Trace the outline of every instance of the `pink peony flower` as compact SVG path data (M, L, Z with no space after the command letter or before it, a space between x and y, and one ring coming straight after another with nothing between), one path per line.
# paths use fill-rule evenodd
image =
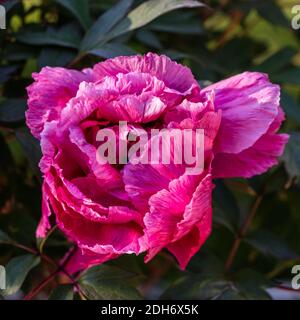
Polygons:
M53 211L58 226L69 238L77 244L79 249L68 265L69 271L75 271L116 257L123 254L139 254L146 251L145 261L148 261L164 248L168 249L177 259L183 269L208 237L211 231L212 211L211 195L213 187L212 177L249 177L263 172L275 164L289 136L276 133L284 117L279 105L279 87L270 83L266 75L258 73L245 73L225 80L201 90L189 69L172 61L167 57L149 53L144 56L120 57L99 63L92 68L79 71L45 67L32 77L36 80L28 89L28 110L26 114L27 123L33 135L40 139L43 155L39 165L44 177L43 188L42 218L37 230L37 237L44 237L51 226L49 219ZM148 134L152 128L170 131L176 127L178 131L204 129L203 159L203 171L193 175L185 171L188 165L175 163L175 151L171 152L170 163L166 164L161 159L156 163L133 163L130 158L126 164L100 163L97 159L97 148L102 144L97 139L97 132L104 127L115 132L119 121L128 121L128 132L118 132L119 143L124 140L129 148L128 135L143 129ZM144 145L145 150L154 149L149 142ZM176 142L171 146L177 147Z

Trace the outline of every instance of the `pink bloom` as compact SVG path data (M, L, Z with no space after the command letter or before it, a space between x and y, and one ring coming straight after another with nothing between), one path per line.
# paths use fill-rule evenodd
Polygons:
M177 259L183 269L208 237L211 230L213 177L247 177L263 172L275 164L287 140L287 135L276 134L284 117L279 105L279 88L271 84L265 75L256 73L242 74L201 90L189 69L178 64L166 57L149 53L144 56L120 57L99 63L92 68L79 71L45 67L39 74L33 74L35 81L28 89L29 98L28 102L29 108L26 114L27 123L33 135L40 139L43 155L40 165L44 177L43 188L42 218L37 231L38 238L45 236L50 227L49 217L53 211L59 228L80 248L68 265L70 272L112 259L122 254L138 254L145 252L147 261L154 257L162 248L167 248ZM204 129L204 170L198 174L190 175L186 172L187 164L177 164L172 152L169 165L160 160L155 164L100 164L96 157L98 143L96 136L100 128L111 128L114 132L119 121L128 121L130 134L145 128L147 133L152 128L169 130ZM151 138L145 145L145 150L151 150ZM127 133L118 136L119 141L126 139ZM175 141L171 147L178 147Z

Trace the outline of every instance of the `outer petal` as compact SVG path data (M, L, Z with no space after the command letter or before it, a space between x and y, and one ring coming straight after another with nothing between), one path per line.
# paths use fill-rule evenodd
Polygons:
M196 224L190 232L180 239L168 245L167 248L177 259L181 269L185 269L191 258L198 252L200 248L209 236L211 232L212 224L212 213L211 207L198 224Z
M238 154L232 154L220 153L216 155L213 164L213 173L215 178L242 177L248 178L263 173L273 166L278 164L278 157L282 155L285 146L289 137L287 134L267 134L262 137L251 147Z
M278 114L270 126L266 134L263 135L250 147L237 154L229 153L218 153L216 154L212 164L213 170L213 176L216 178L241 177L249 178L255 175L262 174L270 168L278 163L278 159L282 154L289 137L287 134L276 134L276 133L284 119L284 114L281 108L278 109Z
M43 183L42 190L42 216L36 231L36 235L37 237L42 238L46 236L47 232L51 227L51 225L49 219L51 212L49 201L49 197L48 195L49 191L47 189L47 184Z
M102 255L87 251L87 250L83 251L79 248L77 248L76 253L72 254L71 258L67 261L64 269L70 274L89 268L89 267L94 265L103 263L107 261L118 257L118 255L116 254L104 254ZM68 258L69 254L69 252L68 252L62 262L62 263Z
M150 260L157 253L165 246L173 252L177 257L183 269L190 259L197 251L210 233L211 227L211 198L212 188L211 175L206 175L196 188L192 197L189 193L195 188L196 177L186 176L172 183L171 191L163 190L150 198L150 211L145 217L146 232L150 249L146 257L146 261ZM193 245L190 247L182 247L183 243ZM186 180L183 184L181 179Z
M278 113L280 94L279 86L269 82L267 75L260 73L250 72L246 72L222 81L207 87L202 92L205 94L215 91L215 107L222 110L222 120L219 132L215 144L215 153L232 153L236 154L251 147L255 143L265 134L276 117Z
M49 67L45 67L38 73L34 73L33 76L35 82L27 88L28 94L28 105L29 109L26 113L26 120L28 126L35 137L40 138L40 134L44 127L45 122L57 119L61 111L66 105L69 100L76 95L79 85L83 81L92 81L92 75L88 69L82 72L58 67L53 68Z

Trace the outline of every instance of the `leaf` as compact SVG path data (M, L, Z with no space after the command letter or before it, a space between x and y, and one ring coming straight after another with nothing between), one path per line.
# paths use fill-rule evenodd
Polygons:
M15 72L17 70L17 66L7 66L3 67L0 67L0 84L6 82L8 80L9 80L11 74Z
M291 132L290 135L289 141L287 145L286 146L283 158L285 165L285 167L288 173L292 178L295 177L299 178L300 176L300 133L298 132Z
M160 16L168 12L176 9L185 8L192 8L206 6L206 5L198 1L194 0L150 0L143 3L131 11L107 36L107 39L111 39L133 30L137 29L147 24L155 19Z
M55 288L54 288L49 297L49 300L73 300L74 296L74 292L73 285L69 284L65 284L67 285L60 285Z
M34 239L35 233L37 227L37 223L32 216L28 213L23 211L26 208L20 210L16 210L12 212L8 215L0 215L0 224L3 230L9 230L12 238L13 239L11 243L8 243L13 245L17 243L20 243L27 246L32 246L32 240ZM33 202L31 209L36 211L35 207L40 208L40 199L35 197L32 193L24 192L24 195L18 195L29 198L29 196L33 196L31 197L28 202Z
M4 6L7 13L17 4L21 3L20 2L19 0L11 0L9 1L5 1L0 5Z
M134 274L117 268L112 266L104 265L100 265L91 268L85 271L82 275L79 280L80 287L83 292L88 298L93 300L102 299L107 299L111 300L116 299L140 299L140 296L137 290L128 283L128 280L134 276Z
M260 15L261 16L273 24L278 25L280 25L284 27L289 27L290 24L278 5L272 0L267 0L269 1L259 1L257 4L257 10Z
M25 99L7 99L0 103L0 123L9 124L25 122L25 111L27 107L27 104Z
M227 70L226 75L229 73L236 73L245 68L245 66L252 62L253 56L253 52L259 51L260 47L259 44L249 37L239 37L231 39L224 44L220 50L216 51L215 58L214 56L213 62L218 65L223 69ZM246 46L247 50L243 50ZM223 62L226 61L226 64ZM237 55L237 51L239 54ZM234 59L231 58L234 57Z
M81 51L86 51L89 49L93 48L103 40L107 34L125 15L131 6L134 0L121 0L110 9L106 11L103 15L101 15L88 31L82 41L80 47Z
M0 245L1 243L3 244L7 244L14 243L14 240L9 237L8 235L1 230L0 231Z
M274 82L285 83L291 84L300 85L300 68L291 67L273 75L272 78L272 79Z
M219 295L226 290L230 285L228 281L224 279L217 277L204 276L200 275L191 274L176 280L163 294L160 298L165 300L174 299L191 299L208 300L213 298Z
M149 24L149 29L162 32L166 32L179 34L192 35L197 35L202 34L204 30L201 25L198 17L194 16L194 14L190 12L177 11L174 13L170 13L164 16L159 18L155 21Z
M14 294L20 289L29 272L40 263L40 258L33 255L28 254L13 258L6 266L6 289L2 292L5 296Z
M162 49L162 44L161 44L159 39L154 32L153 32L149 30L144 30L142 29L137 32L136 36L139 41L147 45L148 46L158 49Z
M85 30L87 30L91 24L92 20L89 11L89 1L85 0L55 0L55 1L69 10L78 20Z
M111 42L113 43L107 43L98 48L97 47L93 49L88 51L91 55L92 54L105 58L113 58L119 56L127 56L134 55L137 53L136 52L127 46L119 43L115 43Z
M49 239L50 237L57 228L57 225L54 225L47 233L45 237L41 238L37 237L36 240L36 245L40 253L43 253L43 250L46 243Z
M271 298L265 290L268 287L272 284L262 274L254 270L250 269L241 269L236 275L235 273L233 281L235 287L239 292L241 296L248 300L270 300Z
M80 36L77 31L73 24L69 24L64 26L58 30L51 28L47 28L46 32L36 31L29 31L27 30L19 33L16 38L19 42L27 44L39 46L44 45L53 45L78 49L80 42Z
M230 231L235 232L236 229L239 222L239 217L240 215L238 206L235 197L228 187L220 180L215 181L216 187L213 192L214 214L214 221L227 227Z
M290 95L285 91L283 89L281 92L281 105L289 118L294 121L296 121L299 125L300 123L300 106L296 100Z
M189 263L187 267L188 270L195 273L203 275L213 276L220 275L224 272L224 263L215 255L212 252L208 251L207 252L202 249L195 255Z
M33 137L27 128L21 128L16 130L16 137L19 142L23 148L24 152L28 159L31 167L33 171L37 174L38 177L41 177L40 172L38 165L40 160L42 156L41 149L39 142L36 138Z
M287 47L278 51L274 54L268 58L255 68L258 72L259 71L270 73L278 72L279 71L291 63L291 59L294 57L297 52L294 48L291 48Z
M243 239L249 244L266 256L270 256L280 260L298 259L299 255L291 249L285 241L277 236L267 231L260 230L250 234L247 238Z
M38 64L39 68L41 68L47 66L55 67L58 66L65 66L70 62L76 57L76 52L73 50L69 49L57 48L53 48L49 47L47 48L43 48L38 58Z
M232 285L225 288L221 293L216 296L211 299L213 300L246 300L246 297L236 288Z
M28 46L17 43L9 43L11 44L7 44L4 53L4 59L10 61L23 61L35 57L37 51L35 47Z

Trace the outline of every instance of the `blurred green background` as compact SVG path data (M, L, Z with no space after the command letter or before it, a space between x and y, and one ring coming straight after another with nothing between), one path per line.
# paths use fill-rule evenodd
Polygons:
M128 1L98 0L12 0L2 2L6 9L6 29L0 31L0 262L7 269L7 289L0 292L2 299L87 299L124 298L215 299L262 299L281 298L300 299L300 293L291 288L292 266L300 264L300 85L300 31L292 28L293 8L300 1L286 0L235 0L221 0L203 1L208 7L198 6L195 0ZM75 278L55 273L57 263L72 246L55 227L45 241L35 240L35 229L41 214L41 179L38 167L41 148L25 127L26 88L32 81L31 74L46 66L60 66L81 69L104 59L122 55L142 54L150 51L164 54L190 67L202 86L247 70L254 70L268 73L272 81L281 85L281 104L287 115L282 131L290 133L291 138L279 165L263 175L249 179L235 179L216 181L214 193L214 225L212 235L184 272L180 271L172 256L164 251L146 266L143 262L143 257L127 256L93 268Z

